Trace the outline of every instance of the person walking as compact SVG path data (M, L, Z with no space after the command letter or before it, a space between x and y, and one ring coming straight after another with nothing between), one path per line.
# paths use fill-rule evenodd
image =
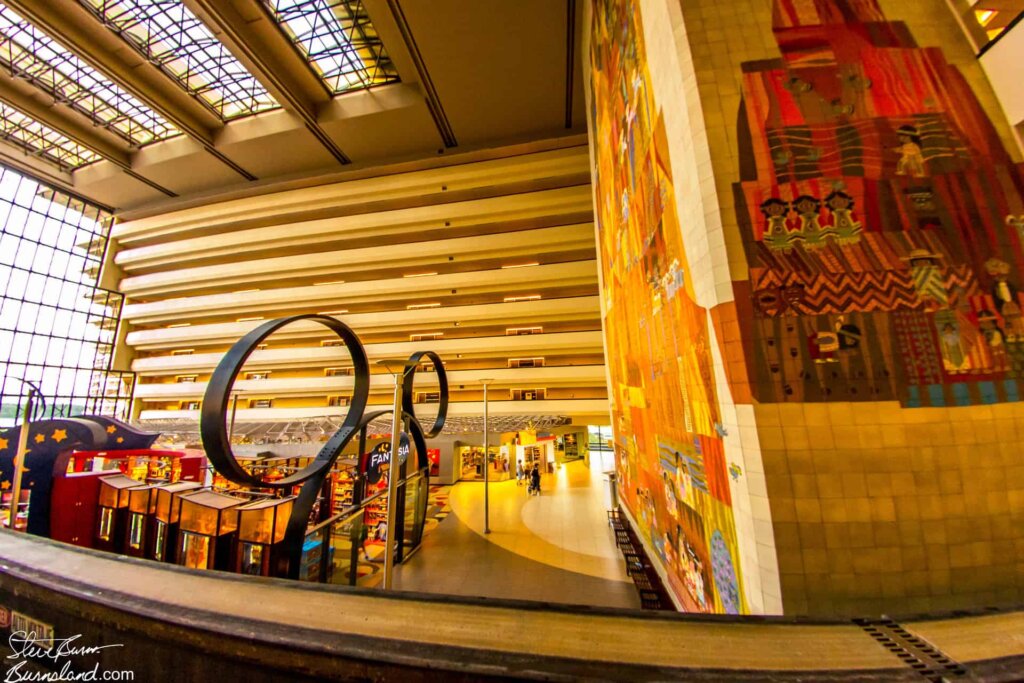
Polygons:
M359 542L359 549L361 550L365 560L371 561L371 559L366 548L366 544L369 536L368 524L363 523L361 526Z
M530 486L531 490L534 495L539 495L540 491L540 474L539 467L535 464L533 469L530 475Z
M516 474L517 480L517 486L522 486L525 476L525 472L523 466L522 459L517 462L517 470Z

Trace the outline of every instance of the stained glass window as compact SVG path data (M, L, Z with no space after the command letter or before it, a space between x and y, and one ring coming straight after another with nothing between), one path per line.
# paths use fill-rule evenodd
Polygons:
M366 11L362 0L263 0L273 16L319 74L331 92L338 93L399 81L398 75Z
M973 0L971 8L971 17L982 29L988 41L996 40L1024 11L1024 0Z
M133 146L139 146L179 134L178 130L162 117L17 14L5 6L0 5L0 66L13 75L28 81L61 102L89 117L92 122L116 134Z
M1024 0L951 0L950 5L960 17L962 25L977 50L983 52L1024 18Z
M198 99L224 120L257 113L278 107L278 103L195 15L179 0L78 0L106 26L132 45L142 56L174 79L190 94Z

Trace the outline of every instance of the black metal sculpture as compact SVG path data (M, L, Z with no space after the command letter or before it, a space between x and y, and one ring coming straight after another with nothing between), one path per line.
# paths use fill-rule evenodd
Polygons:
M365 413L369 395L370 373L366 353L358 337L347 325L332 317L308 314L282 318L264 323L244 336L230 348L211 376L202 404L200 430L204 449L214 468L228 480L243 486L282 489L302 485L286 530L285 543L285 566L275 568L275 575L298 579L303 544L312 509L333 465L345 447L358 435L360 449L364 449L367 427L375 420L394 411L390 409ZM262 341L286 325L303 320L320 323L334 332L342 341L350 353L354 369L354 387L346 418L341 426L305 468L282 479L269 482L247 472L239 464L232 452L227 424L232 386L246 360ZM404 365L402 412L399 421L410 436L417 455L417 469L428 468L426 439L436 437L444 427L448 406L448 382L442 360L430 350L413 353ZM440 402L437 418L429 430L424 430L416 416L413 405L413 385L416 369L426 359L433 364L440 386ZM398 476L399 468L393 464L394 476ZM422 497L421 505L426 506L426 497Z

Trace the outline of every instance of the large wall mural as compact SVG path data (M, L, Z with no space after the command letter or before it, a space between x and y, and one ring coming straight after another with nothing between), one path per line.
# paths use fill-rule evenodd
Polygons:
M899 400L905 407L970 405L1020 400L1024 369L1024 301L1018 288L1024 283L1022 170L1011 161L994 128L960 72L944 60L941 49L917 47L905 24L887 21L875 0L774 0L774 29L783 59L745 63L739 130L742 178L734 191L750 269L750 281L735 283L753 395L760 402Z
M746 613L715 379L713 375L707 310L697 305L677 214L663 119L651 89L638 6L630 0L595 0L591 42L592 90L591 130L596 162L595 181L596 211L603 278L604 325L613 393L617 468L622 499L667 570L671 588L688 612Z

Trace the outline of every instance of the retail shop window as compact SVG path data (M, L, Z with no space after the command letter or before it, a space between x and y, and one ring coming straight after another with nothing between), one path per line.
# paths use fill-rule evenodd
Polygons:
M330 396L328 399L328 407L348 407L350 404L350 396Z
M331 339L327 340L321 341L321 347L341 347L345 346L344 341L337 339Z
M175 349L170 352L170 356L179 356L194 355L194 349Z
M354 368L342 367L329 367L324 370L325 377L353 376L354 372Z
M249 407L255 409L264 409L273 407L273 399L254 399L249 401Z
M197 375L182 375L180 376L176 376L175 379L176 383L193 383L197 381Z
M185 401L180 403L180 410L201 410L201 401Z
M440 392L417 392L416 397L416 403L440 403Z
M545 359L542 357L535 357L531 358L508 358L508 368L525 368L544 367L545 363Z
M249 372L245 374L245 380L265 380L270 378L271 371L265 371L261 372Z
M546 389L542 388L537 388L535 389L514 389L510 390L512 400L521 401L542 400L546 398Z
M513 336L537 334L543 333L543 328L540 326L533 326L527 327L506 328L506 336Z
M950 0L952 5L977 52L982 53L1020 22L1024 17L1024 0Z

